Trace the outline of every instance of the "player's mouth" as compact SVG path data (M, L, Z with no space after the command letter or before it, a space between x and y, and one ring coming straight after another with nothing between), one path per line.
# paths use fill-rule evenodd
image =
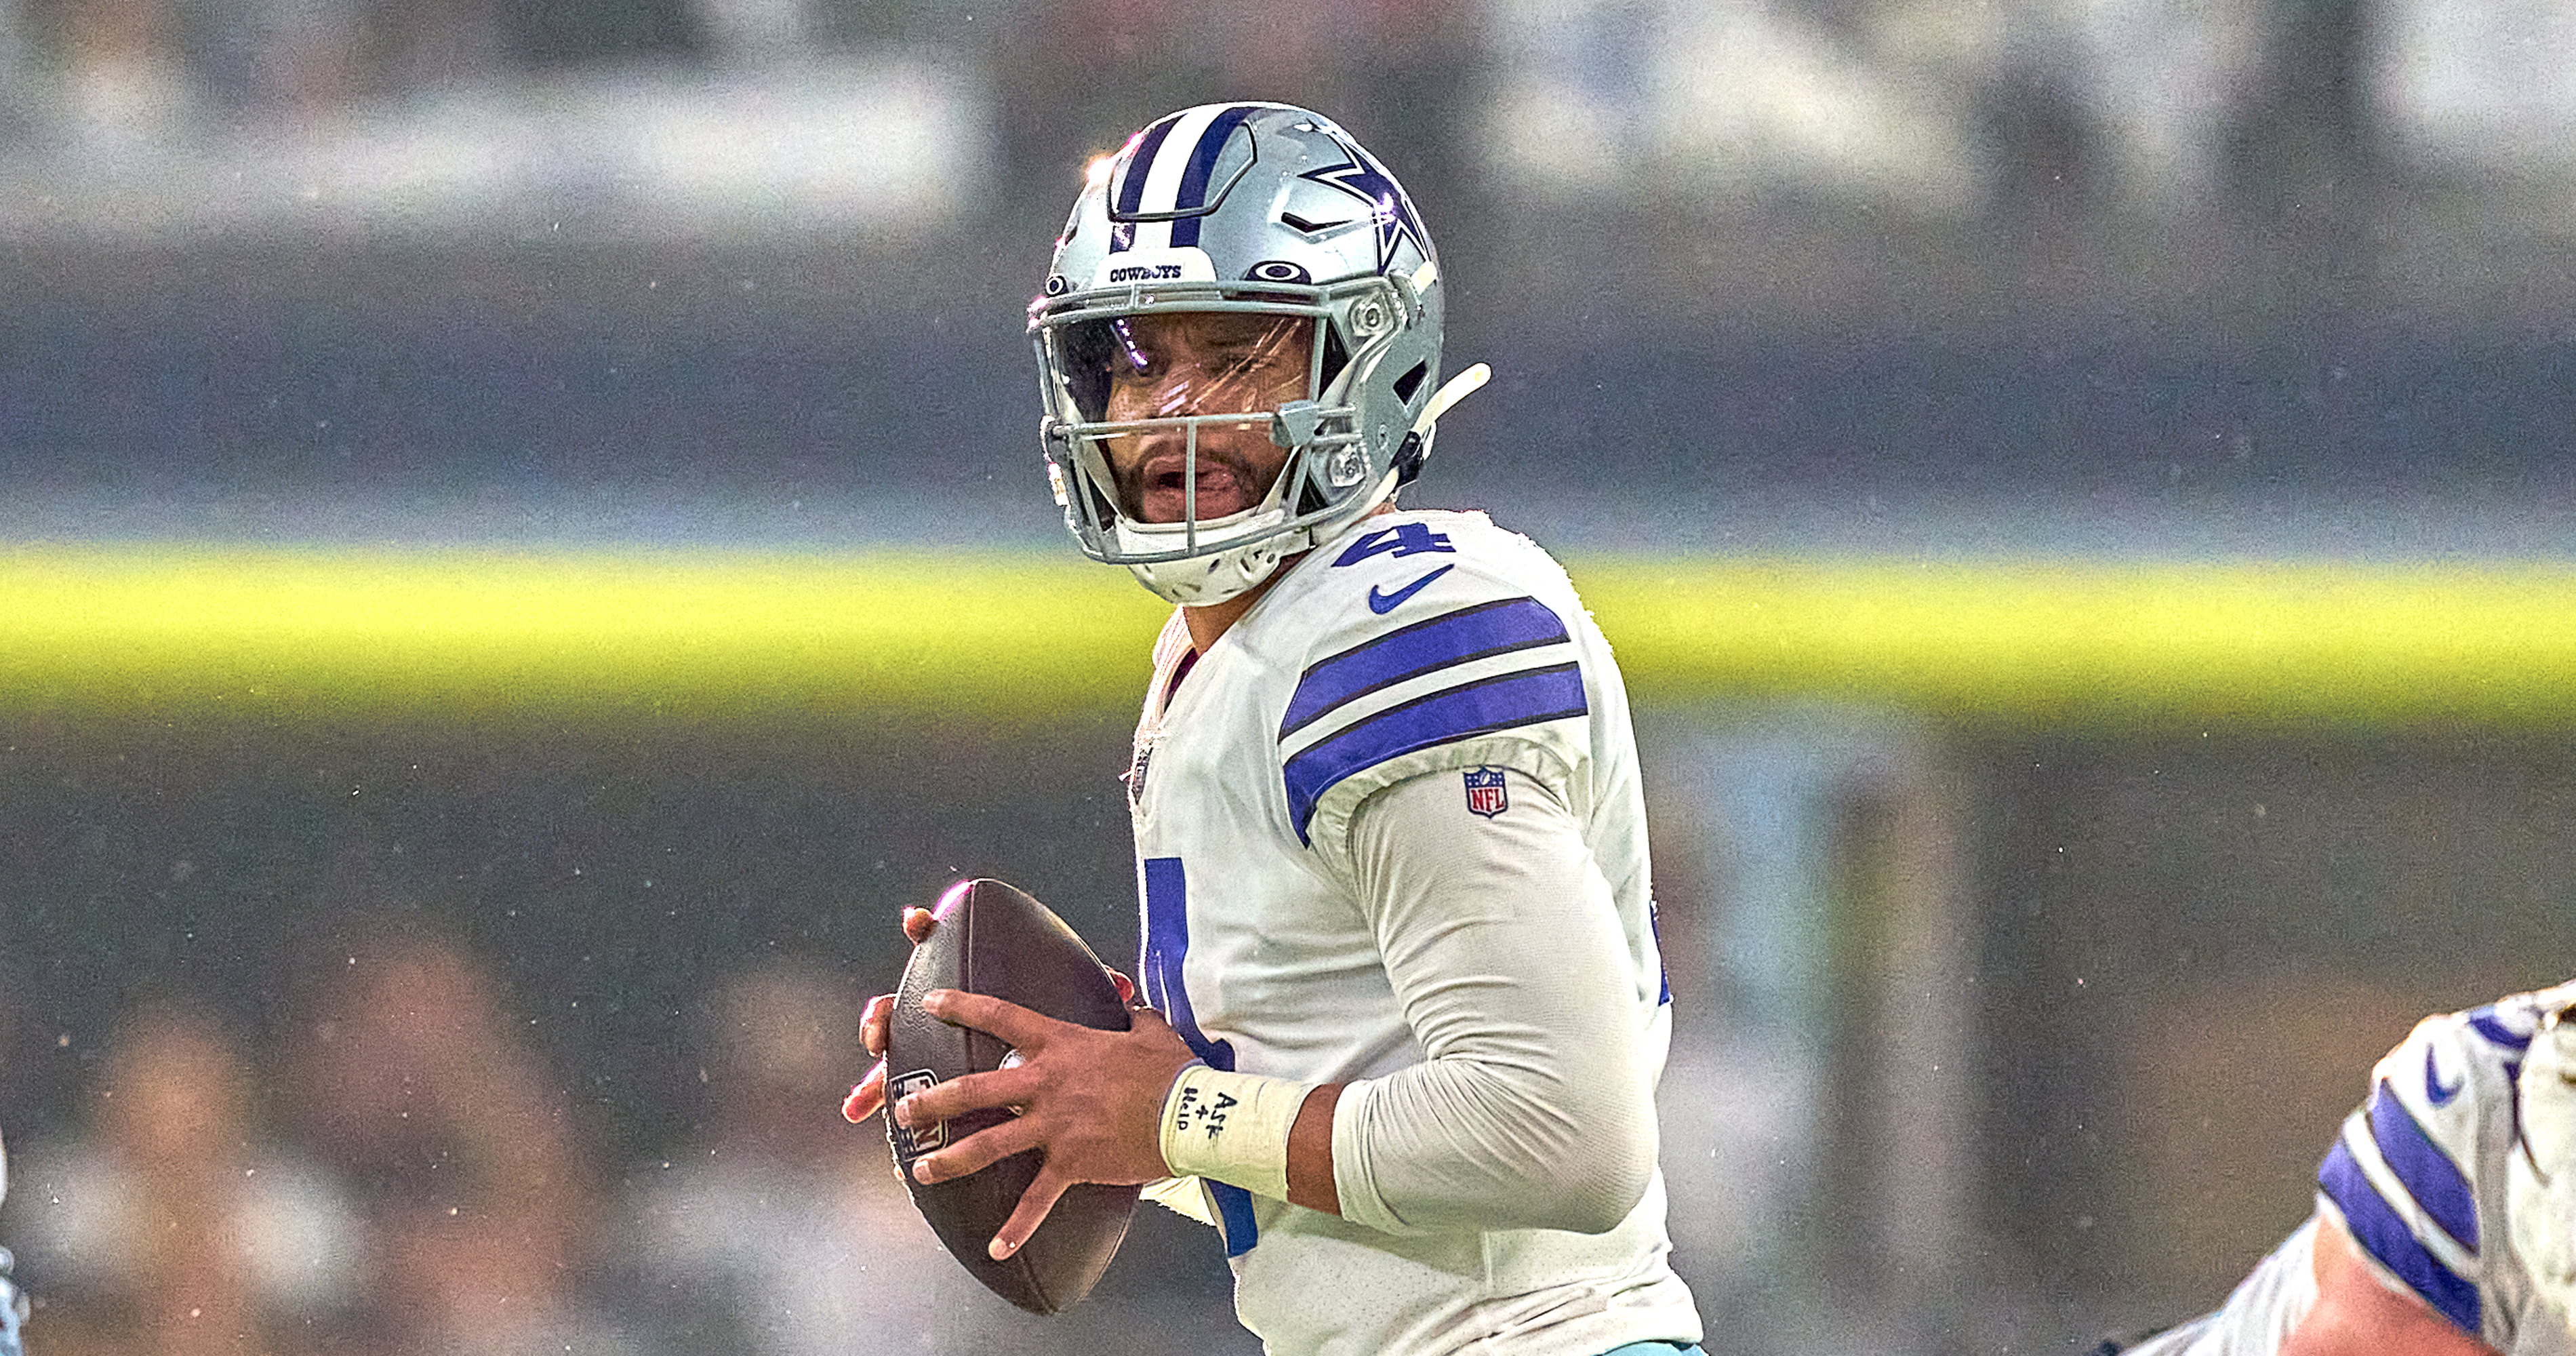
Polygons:
M1258 493L1249 467L1202 445L1195 466L1196 518L1203 522L1233 514L1253 506ZM1191 480L1186 455L1178 451L1149 456L1138 473L1138 513L1144 522L1177 524L1189 516Z

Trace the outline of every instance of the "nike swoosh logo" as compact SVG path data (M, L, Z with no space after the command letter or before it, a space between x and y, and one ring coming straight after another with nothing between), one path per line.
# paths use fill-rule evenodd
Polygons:
M2435 1063L2434 1051L2428 1046L2425 1059L2425 1079L2427 1096L2435 1107L2445 1106L2457 1097L2467 1083L2465 1076L2447 1088L2442 1085Z
M1383 594L1374 585L1369 592L1368 603L1374 613L1382 615L1391 611L1433 581L1450 571L1455 565L1443 565L1425 574L1391 594Z

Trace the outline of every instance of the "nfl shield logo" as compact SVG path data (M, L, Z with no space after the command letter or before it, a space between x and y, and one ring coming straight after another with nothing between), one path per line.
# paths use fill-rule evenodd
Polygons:
M909 1129L892 1124L891 1105L904 1096L934 1086L939 1080L937 1074L927 1069L891 1076L887 1081L884 1095L895 1155L899 1163L908 1164L915 1158L947 1143L947 1123L943 1121L929 1126Z
M1480 768L1463 772L1467 807L1472 813L1489 818L1499 815L1507 808L1504 773L1501 769Z

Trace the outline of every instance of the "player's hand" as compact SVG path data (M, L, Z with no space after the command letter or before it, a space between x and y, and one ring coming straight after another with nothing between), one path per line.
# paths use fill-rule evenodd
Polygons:
M863 1046L877 1061L846 1097L841 1110L845 1119L853 1124L863 1122L881 1110L886 1073L884 1058L888 1045L889 1020L896 996L882 993L870 999L864 1008L859 1028ZM910 945L918 946L929 937L936 926L936 917L929 909L909 908L902 915L902 928ZM1110 975L1122 1003L1135 1004L1135 984L1125 975L1112 970Z
M939 1083L900 1099L891 1112L902 1126L929 1125L983 1108L1011 1107L1020 1114L916 1160L912 1171L924 1184L951 1180L1031 1148L1043 1149L1043 1165L988 1249L995 1259L1008 1257L1027 1241L1070 1185L1086 1182L1134 1186L1170 1175L1159 1148L1159 1119L1173 1077L1196 1056L1158 1012L1138 1006L1127 1031L1105 1031L1052 1019L1001 999L953 990L933 990L924 997L924 1010L935 1018L992 1034L1017 1051L1018 1065ZM1132 985L1121 984L1122 997L1133 995Z
M896 997L890 993L872 997L864 1007L859 1030L864 1049L877 1060L846 1097L841 1110L846 1121L861 1123L881 1109L886 1072L884 1058L888 1043L888 1021ZM936 916L926 908L907 908L900 921L908 942L916 947L929 937L936 926Z

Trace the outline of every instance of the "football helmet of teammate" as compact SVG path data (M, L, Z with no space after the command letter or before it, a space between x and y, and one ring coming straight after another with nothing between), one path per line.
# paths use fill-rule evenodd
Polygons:
M1287 558L1312 547L1388 500L1420 470L1440 412L1485 379L1482 364L1443 387L1440 378L1443 288L1434 248L1402 186L1346 132L1321 114L1279 103L1230 103L1189 108L1152 123L1090 169L1028 320L1042 379L1044 450L1056 499L1086 556L1129 568L1149 590L1179 605L1216 604L1261 584ZM1189 316L1232 327L1234 357L1194 379L1160 377L1165 339ZM1163 447L1153 512L1138 482L1145 446ZM1147 378L1166 382L1149 400L1118 399L1117 391Z
M2508 1160L2508 1210L2513 1242L2540 1297L2567 1323L2576 1330L2576 1007L2547 1014L2529 1047L2518 1081L2521 1142Z

